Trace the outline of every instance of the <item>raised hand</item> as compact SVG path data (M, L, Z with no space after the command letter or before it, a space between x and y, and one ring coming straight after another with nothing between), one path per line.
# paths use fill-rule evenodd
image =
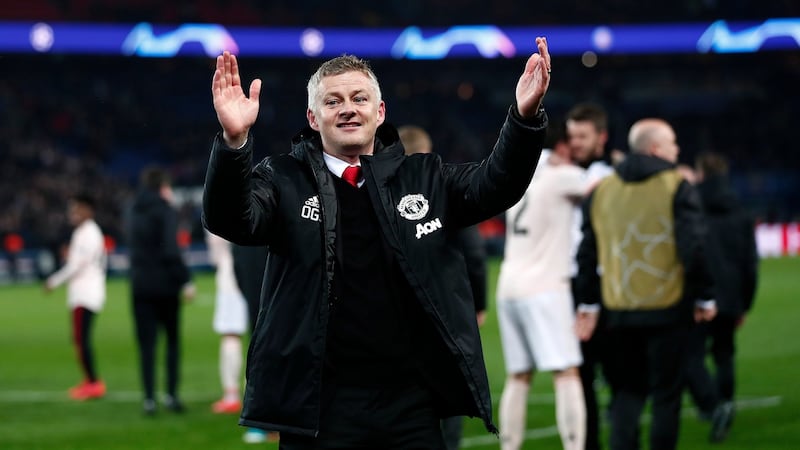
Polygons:
M538 49L538 53L531 55L526 64L525 69L518 81L516 88L516 99L518 110L523 118L531 118L535 116L541 104L543 98L549 86L551 66L551 59L548 50L546 38L537 36L536 41Z
M236 56L226 51L216 59L216 68L212 83L212 94L214 107L223 130L223 138L226 144L233 148L239 148L246 142L248 132L256 120L259 108L259 98L261 87L261 79L252 80L249 90L249 98L243 93Z

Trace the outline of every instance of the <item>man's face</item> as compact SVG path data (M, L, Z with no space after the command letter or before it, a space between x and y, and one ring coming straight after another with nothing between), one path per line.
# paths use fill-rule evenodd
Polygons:
M603 153L603 149L607 139L607 132L603 131L598 131L591 121L583 121L567 120L566 124L568 141L573 160L579 164L584 164L602 157Z
M68 215L69 221L72 226L78 226L85 220L91 216L91 211L89 207L81 203L74 201L70 201L68 205Z
M659 157L672 163L677 163L679 153L680 149L677 143L675 132L670 126L664 126L659 128L657 133L655 136L654 149L654 154Z
M354 156L361 154L371 154L373 150L376 128L385 121L385 105L383 101L378 101L374 86L369 77L361 72L355 71L323 78L320 83L319 98L314 99L315 108L306 112L310 127L320 133L324 151L333 155Z

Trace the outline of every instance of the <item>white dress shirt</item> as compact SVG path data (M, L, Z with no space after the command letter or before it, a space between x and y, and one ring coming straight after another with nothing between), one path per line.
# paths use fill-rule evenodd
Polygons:
M352 165L347 162L337 158L327 153L323 152L324 161L329 170L335 175L341 179L343 173L346 168ZM358 184L358 188L362 187L366 180L362 177ZM357 166L361 166L360 160L356 165Z

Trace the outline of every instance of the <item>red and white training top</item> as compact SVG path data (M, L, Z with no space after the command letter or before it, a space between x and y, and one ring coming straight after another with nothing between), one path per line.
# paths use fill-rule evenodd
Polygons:
M575 204L586 192L588 186L584 169L568 164L554 165L548 162L550 153L545 150L529 187L521 200L507 211L505 249L498 282L497 301L528 299L545 292L569 292L573 219Z
M47 279L47 285L52 289L68 281L67 294L67 299L69 308L83 307L97 313L103 308L106 298L106 278L107 256L104 243L104 237L97 223L91 219L87 219L74 230L71 237L66 264Z

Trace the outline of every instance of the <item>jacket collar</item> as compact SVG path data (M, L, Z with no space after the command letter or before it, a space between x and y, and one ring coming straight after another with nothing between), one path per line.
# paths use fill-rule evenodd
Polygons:
M376 131L376 140L373 155L361 156L362 165L365 169L365 177L371 172L379 180L385 180L391 177L403 161L405 156L397 131L393 125L384 122ZM305 127L292 138L292 148L291 155L296 158L309 164L315 172L326 168L322 153L322 145L319 133L309 127ZM372 164L372 162L380 162L380 164Z
M635 153L630 153L621 164L620 163L616 170L619 176L627 182L634 182L646 179L659 172L675 168L675 164L663 159L653 156Z

